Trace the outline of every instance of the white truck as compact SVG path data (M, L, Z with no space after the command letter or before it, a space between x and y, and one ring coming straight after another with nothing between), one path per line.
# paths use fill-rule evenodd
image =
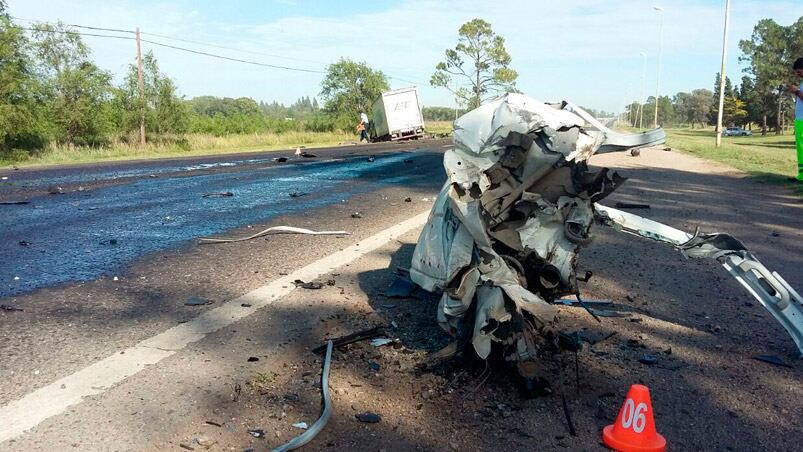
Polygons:
M424 136L424 124L416 86L389 91L382 94L373 104L371 122L369 126L369 134L372 142L380 141L416 139Z

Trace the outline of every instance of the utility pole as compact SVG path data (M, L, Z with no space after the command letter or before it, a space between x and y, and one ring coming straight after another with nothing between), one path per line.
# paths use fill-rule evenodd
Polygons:
M726 0L725 9L725 19L723 37L723 45L721 63L718 109L716 132L716 147L720 147L722 139L724 96L724 92L726 77L725 69L726 67L727 43L729 16L729 10L730 0Z
M643 108L645 100L645 91L646 69L646 52L639 52L642 57L642 69L641 90L641 94L639 102L639 118L638 127L639 129L643 128Z
M144 119L145 121L145 107L144 84L141 52L140 31L138 26L136 30L137 57L138 79L138 87L140 99L140 145L143 146L146 144Z
M654 6L654 10L658 11L660 16L659 31L659 44L657 61L656 84L655 108L654 123L654 128L658 128L658 115L659 93L660 70L661 58L663 35L663 8L659 6Z

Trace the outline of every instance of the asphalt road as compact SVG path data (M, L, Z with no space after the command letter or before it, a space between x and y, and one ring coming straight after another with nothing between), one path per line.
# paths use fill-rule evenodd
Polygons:
M334 160L298 169L300 178L317 172L316 165L330 165L356 177L335 181L321 193L280 201L292 204L347 191L348 196L250 221L220 234L243 236L276 224L352 232L349 236L276 236L239 243L200 246L189 238L134 258L114 274L1 297L0 304L21 310L0 310L0 449L12 451L51 450L269 450L301 432L295 422L313 423L320 412L320 357L309 351L327 339L384 323L396 345L381 348L362 342L335 352L330 378L334 416L308 450L601 450L600 430L614 421L630 384L641 383L650 387L656 424L672 450L798 450L803 424L797 413L803 410L802 369L796 347L782 328L714 261L685 259L668 246L595 227L593 243L579 254L579 271L592 270L595 276L580 289L586 299L612 299L626 316L595 320L580 308L560 307L558 329L606 339L577 353L543 356L541 373L555 391L552 396L530 399L520 398L510 371L499 364L473 366L455 358L438 367L426 367L427 355L452 340L435 322L436 302L383 296L395 267L407 267L421 227L444 178L439 154L444 143L429 143L408 163L391 153L372 162ZM756 182L731 169L676 152L646 150L638 158L614 153L594 157L590 163L615 168L631 179L605 202L649 203L651 208L640 213L680 229L732 232L772 270L778 270L793 287L803 288L803 205L793 193ZM239 189L277 171L265 163L210 168L97 182L87 192L178 184L173 192L201 211L220 209L247 195L198 201L200 191L173 179L216 181L229 178ZM47 195L42 183L13 192L33 202L1 209L33 208L42 200L69 205L69 196L84 194L73 184L66 195ZM362 424L354 416L367 410L382 415L379 424ZM321 282L321 290L294 289L294 278ZM568 432L561 394L565 397L577 434ZM790 368L754 360L756 355L774 355ZM78 211L81 222L101 213L97 210ZM210 301L206 306L186 306L189 297ZM638 361L646 355L656 358L652 366ZM266 433L258 438L247 432L256 428ZM95 253L86 253L87 266Z
M287 153L269 153L157 161L148 161L15 171L0 190L0 200L24 200L29 204L1 205L3 238L0 242L0 297L20 294L63 283L93 280L101 276L114 277L136 259L153 252L168 249L199 237L213 235L248 224L259 223L278 216L343 202L358 194L393 185L415 186L423 182L442 178L439 162L442 143L434 141L426 145L415 142L313 150L316 158L299 158ZM278 163L276 158L288 158Z

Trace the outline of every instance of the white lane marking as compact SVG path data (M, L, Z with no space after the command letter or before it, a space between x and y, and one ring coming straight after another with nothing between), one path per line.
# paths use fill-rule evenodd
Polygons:
M429 212L427 211L321 259L259 288L210 310L188 322L178 325L54 382L0 408L0 443L17 437L50 417L60 414L73 405L80 403L83 397L99 394L150 365L155 364L209 334L230 325L285 296L295 289L293 281L299 279L307 281L315 279L357 259L396 238L426 223ZM252 308L242 308L241 303L250 303Z

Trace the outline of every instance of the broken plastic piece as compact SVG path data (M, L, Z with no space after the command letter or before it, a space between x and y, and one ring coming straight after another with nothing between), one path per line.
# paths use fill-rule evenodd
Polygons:
M203 198L216 197L231 197L235 195L231 192L213 192L209 193L206 193L202 195Z
M371 341L370 344L375 347L378 347L386 345L393 343L393 339L387 338L378 338Z

